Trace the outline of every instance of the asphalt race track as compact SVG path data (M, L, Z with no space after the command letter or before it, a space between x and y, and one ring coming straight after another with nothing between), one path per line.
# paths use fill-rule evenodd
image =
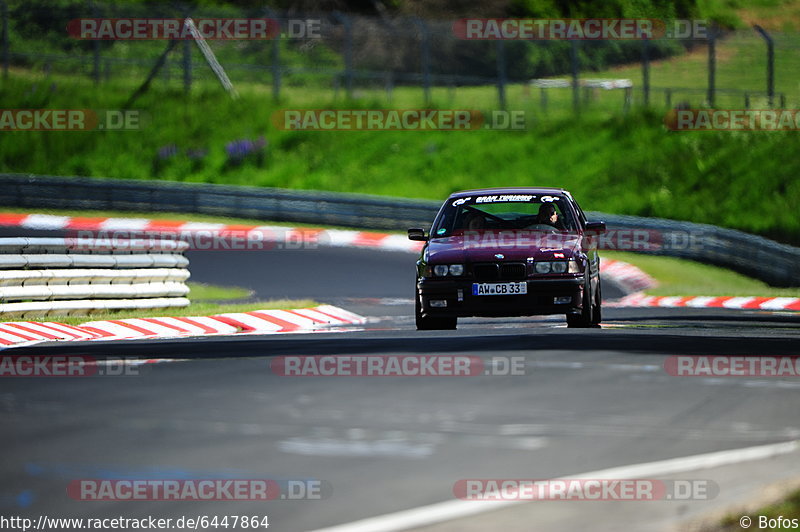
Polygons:
M320 247L316 250L190 251L192 281L251 287L259 298L308 298L335 304L375 319L362 329L327 333L37 345L5 352L180 359L179 362L136 365L134 375L73 378L4 378L0 392L2 475L0 506L3 515L69 517L269 516L270 530L311 530L452 500L454 484L461 479L552 478L647 462L800 439L800 381L796 378L715 378L670 376L663 368L669 355L800 355L799 314L699 309L604 309L603 329L569 330L558 317L461 320L458 331L418 332L413 328L413 254ZM81 501L68 497L67 486L76 479L236 479L319 480L326 486L322 500L226 501ZM509 359L521 360L524 375L482 375L466 377L290 377L277 375L269 366L276 355L465 355L479 357L489 369ZM634 511L651 503L629 503L624 512L610 503L574 503L575 512L533 525L532 516L504 509L459 522L452 530L504 528L511 530L570 530L590 515L592 528L614 530L637 523ZM664 527L704 513L732 497L780 479L800 476L800 459L778 467L754 466L734 482L726 472L709 470L705 477L720 485L717 499L686 505L671 501ZM608 282L603 287L605 298L619 297L621 292ZM556 502L526 504L559 512ZM4 229L0 236L20 235Z

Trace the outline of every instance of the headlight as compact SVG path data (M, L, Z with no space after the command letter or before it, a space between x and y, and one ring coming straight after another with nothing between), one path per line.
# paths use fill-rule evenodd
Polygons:
M449 266L449 273L454 276L459 276L463 275L464 271L464 265L460 264L454 264Z
M433 274L438 277L443 277L448 275L455 276L460 276L464 274L465 269L463 264L456 264L448 265L440 264L432 267Z
M534 267L536 274L545 274L552 273L556 274L569 273L581 273L577 261L571 260L569 261L544 261L536 262Z
M436 276L446 276L448 272L448 268L449 269L447 265L436 265L433 267L433 271Z

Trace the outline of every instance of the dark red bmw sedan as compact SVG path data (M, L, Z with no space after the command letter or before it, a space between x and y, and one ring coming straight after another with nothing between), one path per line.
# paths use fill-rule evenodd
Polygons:
M596 236L606 230L604 222L590 222L568 191L562 189L518 187L513 188L469 190L455 193L447 199L437 214L429 234L418 228L408 230L409 239L426 242L417 264L416 299L416 323L418 329L455 329L458 317L478 316L491 317L565 314L569 327L590 327L599 325L601 314L601 291Z

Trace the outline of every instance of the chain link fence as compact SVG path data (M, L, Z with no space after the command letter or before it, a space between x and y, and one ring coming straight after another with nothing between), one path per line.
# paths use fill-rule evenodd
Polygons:
M792 76L800 60L800 36L793 34L774 34L752 30L719 32L709 26L705 35L687 39L621 40L464 40L457 35L453 20L429 20L398 16L367 17L340 13L277 12L269 9L191 8L177 4L115 4L78 1L0 0L2 35L0 57L4 74L15 67L52 75L79 75L100 84L123 80L139 82L154 74L154 83L190 91L193 85L215 82L214 75L192 40L86 40L70 35L66 29L73 21L87 19L154 19L158 18L229 19L268 18L280 22L280 32L266 39L238 40L210 40L209 45L235 85L263 85L277 98L298 96L310 91L336 98L368 99L392 103L398 88L413 88L419 103L467 106L476 102L466 87L482 87L494 93L497 107L538 108L544 112L556 109L604 108L616 112L634 105L697 107L703 105L738 108L786 106L799 100ZM542 87L541 78L563 79L566 83ZM597 83L596 79L630 80L612 85Z

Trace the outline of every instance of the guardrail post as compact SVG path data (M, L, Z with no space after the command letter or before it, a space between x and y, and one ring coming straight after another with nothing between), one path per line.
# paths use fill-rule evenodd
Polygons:
M767 44L767 84L768 104L771 108L773 106L774 98L774 42L772 38L763 28L758 25L753 25L754 29L764 38Z
M9 61L10 52L9 54L8 18L8 8L6 3L4 0L0 0L0 16L2 16L2 50L3 72L3 78L8 79Z
M506 110L506 99L505 86L507 82L505 47L504 42L501 38L496 41L497 81L498 96L500 109Z

